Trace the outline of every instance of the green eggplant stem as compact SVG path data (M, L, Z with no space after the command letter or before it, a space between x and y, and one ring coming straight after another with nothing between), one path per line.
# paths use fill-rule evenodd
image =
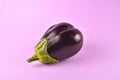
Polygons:
M27 60L29 62L40 60L34 55Z
M55 59L50 56L49 55L47 51L48 40L45 38L43 38L43 40L42 38L34 48L34 55L28 59L26 60L29 62L37 61L37 60L41 62L42 63L55 63L59 62L59 61Z

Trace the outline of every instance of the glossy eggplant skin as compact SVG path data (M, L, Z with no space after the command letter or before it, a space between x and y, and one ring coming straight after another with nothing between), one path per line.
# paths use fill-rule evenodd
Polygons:
M46 38L48 39L48 43L47 50L49 55L53 58L57 59L59 61L63 60L70 57L74 55L82 48L83 42L83 36L81 32L77 29L72 26L71 24L67 23L63 22L65 23L61 23L54 25L48 29L45 33L42 38Z
M57 35L63 31L74 27L70 24L68 23L63 22L65 23L62 23L56 24L50 27L45 33L42 38L46 38L49 39L53 38Z

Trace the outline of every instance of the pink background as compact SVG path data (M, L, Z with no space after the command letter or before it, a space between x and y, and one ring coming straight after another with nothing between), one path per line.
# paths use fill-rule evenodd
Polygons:
M0 80L120 80L120 0L0 0ZM58 64L52 65L44 65L38 62L30 63L30 64L26 62L26 59L32 55L33 53L33 49L35 45L39 40L40 38L49 27L54 24L58 23L60 22L68 22L72 24L77 28L80 29L84 36L84 45L80 52L77 55Z

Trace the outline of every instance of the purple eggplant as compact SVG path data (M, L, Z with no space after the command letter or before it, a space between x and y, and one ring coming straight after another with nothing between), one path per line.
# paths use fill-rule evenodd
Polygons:
M43 63L56 63L66 59L73 56L74 55L82 48L83 42L83 36L81 32L77 29L73 27L74 26L68 23L63 22L63 23L56 24L50 27L45 33L38 43L34 48L34 50L35 54L26 61L30 62L35 61L37 60Z

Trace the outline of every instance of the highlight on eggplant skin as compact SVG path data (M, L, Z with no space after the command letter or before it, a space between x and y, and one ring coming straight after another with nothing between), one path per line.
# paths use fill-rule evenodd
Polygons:
M52 26L48 29L40 40L38 44L35 46L34 51L35 49L35 53L30 59L29 57L28 62L30 62L38 60L41 62L46 64L47 63L56 63L68 58L73 56L73 55L77 54L80 49L82 48L83 44L83 36L79 29L74 28L74 26L69 23L63 22L61 23L59 23ZM46 41L46 43L42 41L44 38Z

